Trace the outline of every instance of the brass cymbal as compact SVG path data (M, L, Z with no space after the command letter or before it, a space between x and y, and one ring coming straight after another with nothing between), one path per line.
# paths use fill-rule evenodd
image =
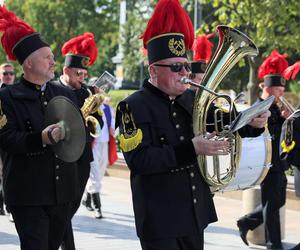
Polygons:
M51 99L46 108L45 113L45 122L46 126L53 124L60 123L62 126L65 133L65 138L56 144L50 146L58 157L60 159L66 162L74 162L78 160L82 154L86 143L86 132L84 122L79 110L71 100L66 97L62 96L57 96Z

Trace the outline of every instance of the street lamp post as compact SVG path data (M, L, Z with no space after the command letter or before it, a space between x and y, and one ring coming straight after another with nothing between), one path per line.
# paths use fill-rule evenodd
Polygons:
M195 0L194 3L194 29L197 30L199 28L202 21L202 9L200 4L198 0Z
M123 68L122 61L124 56L123 51L123 49L121 43L121 39L123 30L123 26L126 22L126 0L122 0L120 3L120 10L119 29L119 45L117 55L112 58L112 61L115 65L116 63L116 68L115 73L117 81L116 86L116 88L120 88L122 86L123 76Z
M198 9L197 11L198 7L197 9L198 5L198 1L196 0L195 0L194 5L194 27L195 31L197 28L197 23L198 19L197 21L198 13Z

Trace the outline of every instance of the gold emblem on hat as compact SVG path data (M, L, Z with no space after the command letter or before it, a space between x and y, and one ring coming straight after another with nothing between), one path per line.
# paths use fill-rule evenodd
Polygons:
M168 46L170 50L174 55L179 56L184 56L186 50L185 47L184 41L185 40L181 39L178 40L173 38L169 40Z
M86 68L88 67L89 63L89 58L87 57L83 57L81 61L81 65Z
M0 99L0 129L1 129L7 124L7 120L6 115L5 116L2 110L1 101Z

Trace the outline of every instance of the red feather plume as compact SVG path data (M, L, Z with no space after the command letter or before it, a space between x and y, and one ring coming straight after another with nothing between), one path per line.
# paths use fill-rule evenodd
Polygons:
M283 73L284 78L287 80L291 79L290 78L294 80L296 77L296 76L300 70L300 61L297 62L291 66L287 67Z
M265 75L273 74L278 75L282 75L284 71L288 66L288 62L286 59L288 56L285 54L280 54L277 50L273 50L270 56L266 58L259 68L258 73L259 78L263 79Z
M155 8L151 18L149 20L146 29L140 38L143 39L144 48L148 47L147 46L147 42L152 38L159 35L167 33L182 33L184 36L185 45L187 50L192 48L193 43L194 39L194 30L193 25L189 16L178 0L159 0Z
M85 32L84 34L73 38L66 42L63 46L61 50L63 57L67 54L81 55L89 57L89 64L87 65L92 65L95 61L97 57L98 53L98 51L96 43L94 39L94 35L90 32Z
M16 60L16 58L12 51L17 42L19 42L22 38L31 34L35 32L35 30L25 22L23 20L16 16L15 12L10 11L4 6L0 6L0 31L3 32L1 39L1 42L3 47L6 52L9 59L10 60Z
M209 39L211 37L215 34L213 33L210 34L197 36L194 42L192 49L194 53L194 55L193 59L196 61L204 60L207 64L208 63L211 57L212 53L213 43L210 42Z

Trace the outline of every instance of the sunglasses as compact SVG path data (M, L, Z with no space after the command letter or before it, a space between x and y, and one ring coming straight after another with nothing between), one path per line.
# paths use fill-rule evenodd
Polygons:
M15 75L15 72L10 71L6 71L1 73L5 76L10 75L12 76Z
M80 77L84 76L84 78L88 78L88 73L78 70L74 71L73 72L77 75L75 76Z
M178 72L182 71L183 67L184 67L186 71L190 72L191 71L191 67L190 63L184 62L186 63L181 63L177 62L179 63L167 64L154 64L154 66L163 67L169 67L172 72Z

